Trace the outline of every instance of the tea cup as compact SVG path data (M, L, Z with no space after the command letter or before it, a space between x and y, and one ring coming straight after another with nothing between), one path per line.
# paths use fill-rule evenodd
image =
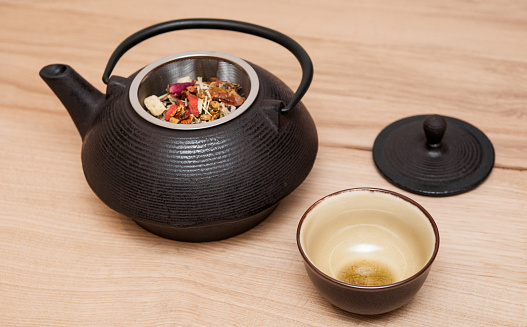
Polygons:
M297 231L297 244L304 261L307 274L320 293L337 307L353 313L368 315L382 314L397 309L410 301L419 290L425 281L439 249L439 233L435 221L423 207L413 200L401 194L387 190L372 188L354 188L340 191L326 196L314 203L304 214L299 223Z

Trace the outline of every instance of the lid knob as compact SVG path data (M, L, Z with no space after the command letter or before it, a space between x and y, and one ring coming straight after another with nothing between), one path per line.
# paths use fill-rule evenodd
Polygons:
M429 147L433 149L441 147L441 140L442 140L447 127L447 122L442 116L434 114L429 116L424 120L423 124L423 128L426 136L428 148Z

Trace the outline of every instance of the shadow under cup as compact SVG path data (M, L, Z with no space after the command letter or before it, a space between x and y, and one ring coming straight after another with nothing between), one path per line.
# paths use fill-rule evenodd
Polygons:
M439 245L439 236L436 224L426 210L409 198L394 192L378 189L362 188L346 190L329 195L317 202L306 211L299 224L297 235L297 242L309 276L319 291L333 304L347 311L362 314L378 314L391 311L403 305L410 300L421 287L437 254Z

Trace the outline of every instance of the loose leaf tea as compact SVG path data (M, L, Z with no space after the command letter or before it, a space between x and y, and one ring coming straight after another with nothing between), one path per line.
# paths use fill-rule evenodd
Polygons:
M177 83L168 86L165 94L160 96L152 95L144 99L144 105L152 115L162 120L177 124L197 124L203 122L212 121L226 116L240 107L246 99L239 95L240 85L226 81L221 81L213 77L208 82L204 82L201 76L192 81L188 76L178 80Z

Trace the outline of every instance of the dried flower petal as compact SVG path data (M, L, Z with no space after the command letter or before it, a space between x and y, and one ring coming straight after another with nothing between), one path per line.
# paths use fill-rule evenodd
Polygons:
M197 96L190 93L187 94L189 102L188 108L189 106L190 113L196 117L199 117L198 104L198 100Z
M188 88L187 87L194 85L194 82L191 82L187 83L178 83L170 85L169 89L169 93L176 97L177 98L179 98L182 91L184 91Z
M174 105L171 105L165 114L165 120L169 121L171 117L173 117L175 114L178 106L176 104L172 104Z

